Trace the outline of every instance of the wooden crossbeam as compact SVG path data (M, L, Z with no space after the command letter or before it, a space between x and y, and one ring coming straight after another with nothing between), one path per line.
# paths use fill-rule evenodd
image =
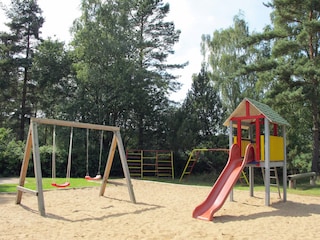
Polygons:
M36 118L31 118L31 121L34 122L41 124L52 125L62 126L80 128L96 130L113 131L120 131L120 128L118 127L101 125L86 123L77 122L71 121L58 120L54 119Z
M17 190L20 191L27 193L34 194L32 195L38 196L38 191L37 191L27 188L21 186L17 186Z

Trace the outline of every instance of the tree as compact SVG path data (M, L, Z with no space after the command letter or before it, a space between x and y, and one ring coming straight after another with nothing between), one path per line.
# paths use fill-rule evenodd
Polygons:
M185 164L185 160L194 148L228 148L228 138L225 133L225 129L222 125L225 118L225 109L222 104L218 91L213 87L206 64L203 62L200 73L194 74L191 88L187 94L187 96L181 107L175 111L171 121L171 133L169 139L171 139L171 145L175 151L175 158L179 159L183 159L183 162L176 161L176 165L182 168L181 164ZM202 154L200 162L196 169L202 172L208 172L221 171L221 167L224 166L226 158L226 154L213 153L215 154Z
M128 8L125 1L89 1L83 0L81 6L82 16L76 20L72 30L74 35L72 46L74 47L75 61L74 65L76 72L78 81L77 100L76 104L78 110L75 115L82 120L98 123L105 123L111 125L116 125L115 119L119 118L127 107L126 92L130 92L126 88L125 81L130 78L130 57L132 45L129 38L130 36L127 18L128 12Z
M14 42L16 37L12 35L5 32L1 32L0 35L0 86L1 90L0 95L0 107L1 111L0 118L0 123L2 127L6 126L10 126L9 121L10 123L9 117L12 112L16 109L15 101L17 94L16 81L16 77L18 73L16 66L15 68L14 51L14 47L15 49Z
M72 63L71 52L66 50L63 42L59 42L55 40L48 39L43 41L37 47L33 57L33 63L31 68L33 80L36 83L33 89L33 96L35 96L32 100L32 111L36 114L44 115L48 118L56 118L61 117L61 112L66 112L66 100L74 99L74 93L76 88L76 84L71 69Z
M211 148L214 147L225 147L223 146L219 146L217 142L215 142L217 136L224 133L222 124L225 117L225 110L222 105L219 94L212 85L206 66L203 63L200 73L197 75L193 75L193 80L191 88L187 95L187 97L181 108L184 115L183 119L180 123L178 138L180 143L188 149L199 147Z
M180 32L175 29L173 23L164 21L170 5L155 0L119 1L102 1L98 0L90 1L83 0L82 5L82 15L76 22L73 29L75 38L73 44L78 62L75 65L79 82L78 87L79 95L78 99L84 116L114 125L122 126L127 136L123 138L131 141L137 148L144 148L146 139L150 140L150 135L154 135L163 120L160 115L168 108L169 104L168 96L170 91L176 90L179 84L175 81L176 77L168 73L168 69L180 68L184 65L167 64L166 60L169 54L173 54L173 45L178 41ZM87 116L94 112L99 113L99 117Z
M287 141L287 149L288 169L292 174L310 171L311 167L312 151L312 118L310 110L306 107L301 88L293 89L294 88L288 89L287 84L281 81L276 82L278 83L274 83L272 88L266 93L265 102L282 116L285 116L285 119L292 124L286 131Z
M312 135L312 171L319 172L318 163L319 165L319 127L320 81L320 70L319 52L320 38L319 34L320 26L320 2L312 0L298 0L294 1L284 0L272 0L267 6L273 8L272 19L273 27L267 27L262 34L258 34L251 36L251 43L266 41L272 41L272 53L270 61L274 62L270 69L273 74L273 80L271 84L278 87L278 94L275 100L277 104L282 105L294 104L299 101L302 103L301 107L309 109ZM291 98L288 94L297 93L298 98ZM306 118L309 114L300 116ZM295 121L292 125L296 125Z
M233 26L223 30L218 30L213 33L212 37L208 35L202 37L202 52L205 58L207 57L211 70L210 77L213 82L213 86L218 90L222 100L223 106L227 108L230 114L235 109L244 97L250 97L258 100L258 99L262 97L266 87L263 80L266 76L258 75L256 72L248 70L248 65L252 64L256 59L265 58L268 53L268 45L262 46L260 45L258 49L244 44L250 34L246 23L242 18L241 12L239 15L235 16Z
M33 84L31 75L30 74L34 49L37 43L40 39L40 29L44 21L41 10L38 5L36 0L30 0L26 1L20 0L12 0L10 9L5 9L7 17L12 21L6 23L10 30L10 35L16 37L12 37L12 51L13 63L19 73L16 76L16 88L21 91L19 96L14 99L16 106L14 114L17 119L19 119L19 137L22 141L24 139L25 125L26 118L32 114L30 110L31 108L29 99L33 96L29 96L29 91Z
M133 81L129 81L129 87L135 96L131 99L133 112L132 118L135 122L137 129L138 138L137 147L141 148L145 145L145 140L149 138L152 127L157 118L165 108L168 108L169 101L168 100L169 93L180 87L179 83L176 81L176 77L167 71L171 69L183 68L186 64L167 64L166 61L169 55L174 53L173 48L174 44L178 42L180 34L180 30L175 30L174 22L166 22L165 18L169 11L169 4L164 4L162 0L137 0L132 1L131 8L130 20L135 49L133 58L135 69L133 76Z

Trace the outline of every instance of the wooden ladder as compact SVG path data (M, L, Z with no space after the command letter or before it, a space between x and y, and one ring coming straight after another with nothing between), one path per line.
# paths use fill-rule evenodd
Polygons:
M173 179L174 179L174 171L173 156L173 152L171 151L160 151L162 152L157 152L157 171L158 169L157 176L160 177L169 177Z
M126 154L127 162L130 174L133 178L141 178L142 176L142 160L143 156L141 151L137 151L135 150L129 151L127 150Z
M279 199L281 199L281 195L280 188L279 180L278 176L277 167L272 167L274 168L270 168L270 186L273 186L277 188L277 192L278 192ZM265 182L265 168L261 167L263 168L261 168L264 182Z

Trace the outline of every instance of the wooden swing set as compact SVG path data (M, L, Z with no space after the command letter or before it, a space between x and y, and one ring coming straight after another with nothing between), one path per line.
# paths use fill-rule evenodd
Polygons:
M38 209L41 216L46 216L43 192L41 167L38 132L38 124L54 125L53 136L53 150L52 163L55 164L55 126L60 126L71 127L69 149L66 182L58 185L55 181L55 166L52 166L52 173L53 181L52 185L59 188L69 186L70 184L71 155L73 132L73 128L80 128L96 130L100 130L103 138L103 131L113 132L113 137L109 152L107 161L100 189L99 196L103 196L104 195L112 164L117 146L126 182L131 202L136 203L125 153L119 127L101 125L85 123L65 121L61 120L37 118L31 118L28 135L25 148L24 156L21 168L19 182L17 189L16 204L21 204L23 193L30 193L36 196L38 201ZM36 182L36 190L34 190L24 187L28 167L31 154L31 151L33 155L34 171ZM90 178L87 167L87 174L86 179L93 179L97 177ZM101 152L100 157L101 159ZM88 165L88 158L87 163Z

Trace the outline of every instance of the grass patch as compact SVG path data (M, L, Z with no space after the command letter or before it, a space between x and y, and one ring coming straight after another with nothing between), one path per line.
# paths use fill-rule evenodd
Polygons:
M88 181L84 179L80 178L71 178L70 181L70 186L66 188L74 188L93 187L100 186L101 181ZM4 192L9 193L16 192L16 186L19 184L0 184L0 192ZM57 188L52 186L51 187L52 179L50 178L43 178L42 181L43 189L46 190L52 190ZM25 184L24 187L34 190L36 190L36 182L35 178L26 178ZM55 182L60 184L65 182L65 178L57 178Z
M311 184L307 184L301 183L303 184L297 184L296 188L295 189L291 189L287 187L287 193L290 194L294 194L308 196L320 196L320 182L316 182L318 183L314 186L309 185ZM235 189L240 190L249 191L249 186L237 184L235 187ZM266 190L265 189L264 185L255 185L254 190L263 192ZM272 186L270 188L271 193L272 192L277 192L278 190L276 187ZM280 192L282 193L282 185L280 188Z
M145 180L162 182L187 185L206 186L210 187L213 186L213 177L210 175L206 176L196 177L189 176L189 178L179 182L179 179L163 178L154 178L152 177L143 179ZM297 183L296 188L292 189L287 188L287 193L291 194L295 194L309 196L320 196L320 181L318 180L315 186L311 186L308 182ZM66 188L74 188L93 187L100 186L100 181L88 181L83 178L70 178L70 186ZM12 193L16 192L16 188L17 184L0 184L0 192ZM43 178L42 182L44 190L52 190L57 188L52 186L51 187L52 180L51 178ZM35 178L26 178L25 187L31 189L36 190L36 183ZM238 190L249 191L249 186L244 184L236 184L234 189ZM256 184L253 191L265 191L264 185L260 184ZM65 178L57 178L55 183L64 183ZM271 187L271 192L277 192L277 188L272 186ZM280 190L282 191L282 187Z
M303 181L303 179L299 180L301 181L297 181L296 188L294 189L289 189L287 186L287 193L290 194L304 195L307 196L307 195L312 196L320 196L320 180L318 180L317 179L315 187L310 185L308 180ZM184 178L182 182L185 184L191 185L212 186L215 180L219 176L215 176L211 174L202 174L200 175L191 175ZM257 179L259 180L255 182L254 191L260 191L264 192L265 188L262 179ZM242 184L238 183L235 185L235 189L249 191L249 186L245 184ZM270 190L272 192L276 192L279 190L275 187L271 185ZM280 190L282 194L282 185L280 189Z
M0 192L9 193L11 193L16 192L16 188L17 184L0 184Z
M214 176L210 175L202 175L196 176L198 175L191 176L191 175L186 178L183 179L182 182L179 182L179 179L163 178L147 178L143 180L146 180L164 182L178 184L188 185L205 186L212 187L214 183ZM305 182L301 182L300 184L298 181L295 189L289 189L287 186L287 193L289 194L293 194L309 196L320 196L320 180L318 180L315 186L311 186L307 181ZM234 188L237 190L249 191L250 190L248 185L241 183L237 183ZM263 184L256 183L254 187L254 191L259 191L264 192L265 188ZM276 187L272 186L270 188L270 192L277 192L278 190ZM282 193L282 187L281 185L280 189L281 195Z

